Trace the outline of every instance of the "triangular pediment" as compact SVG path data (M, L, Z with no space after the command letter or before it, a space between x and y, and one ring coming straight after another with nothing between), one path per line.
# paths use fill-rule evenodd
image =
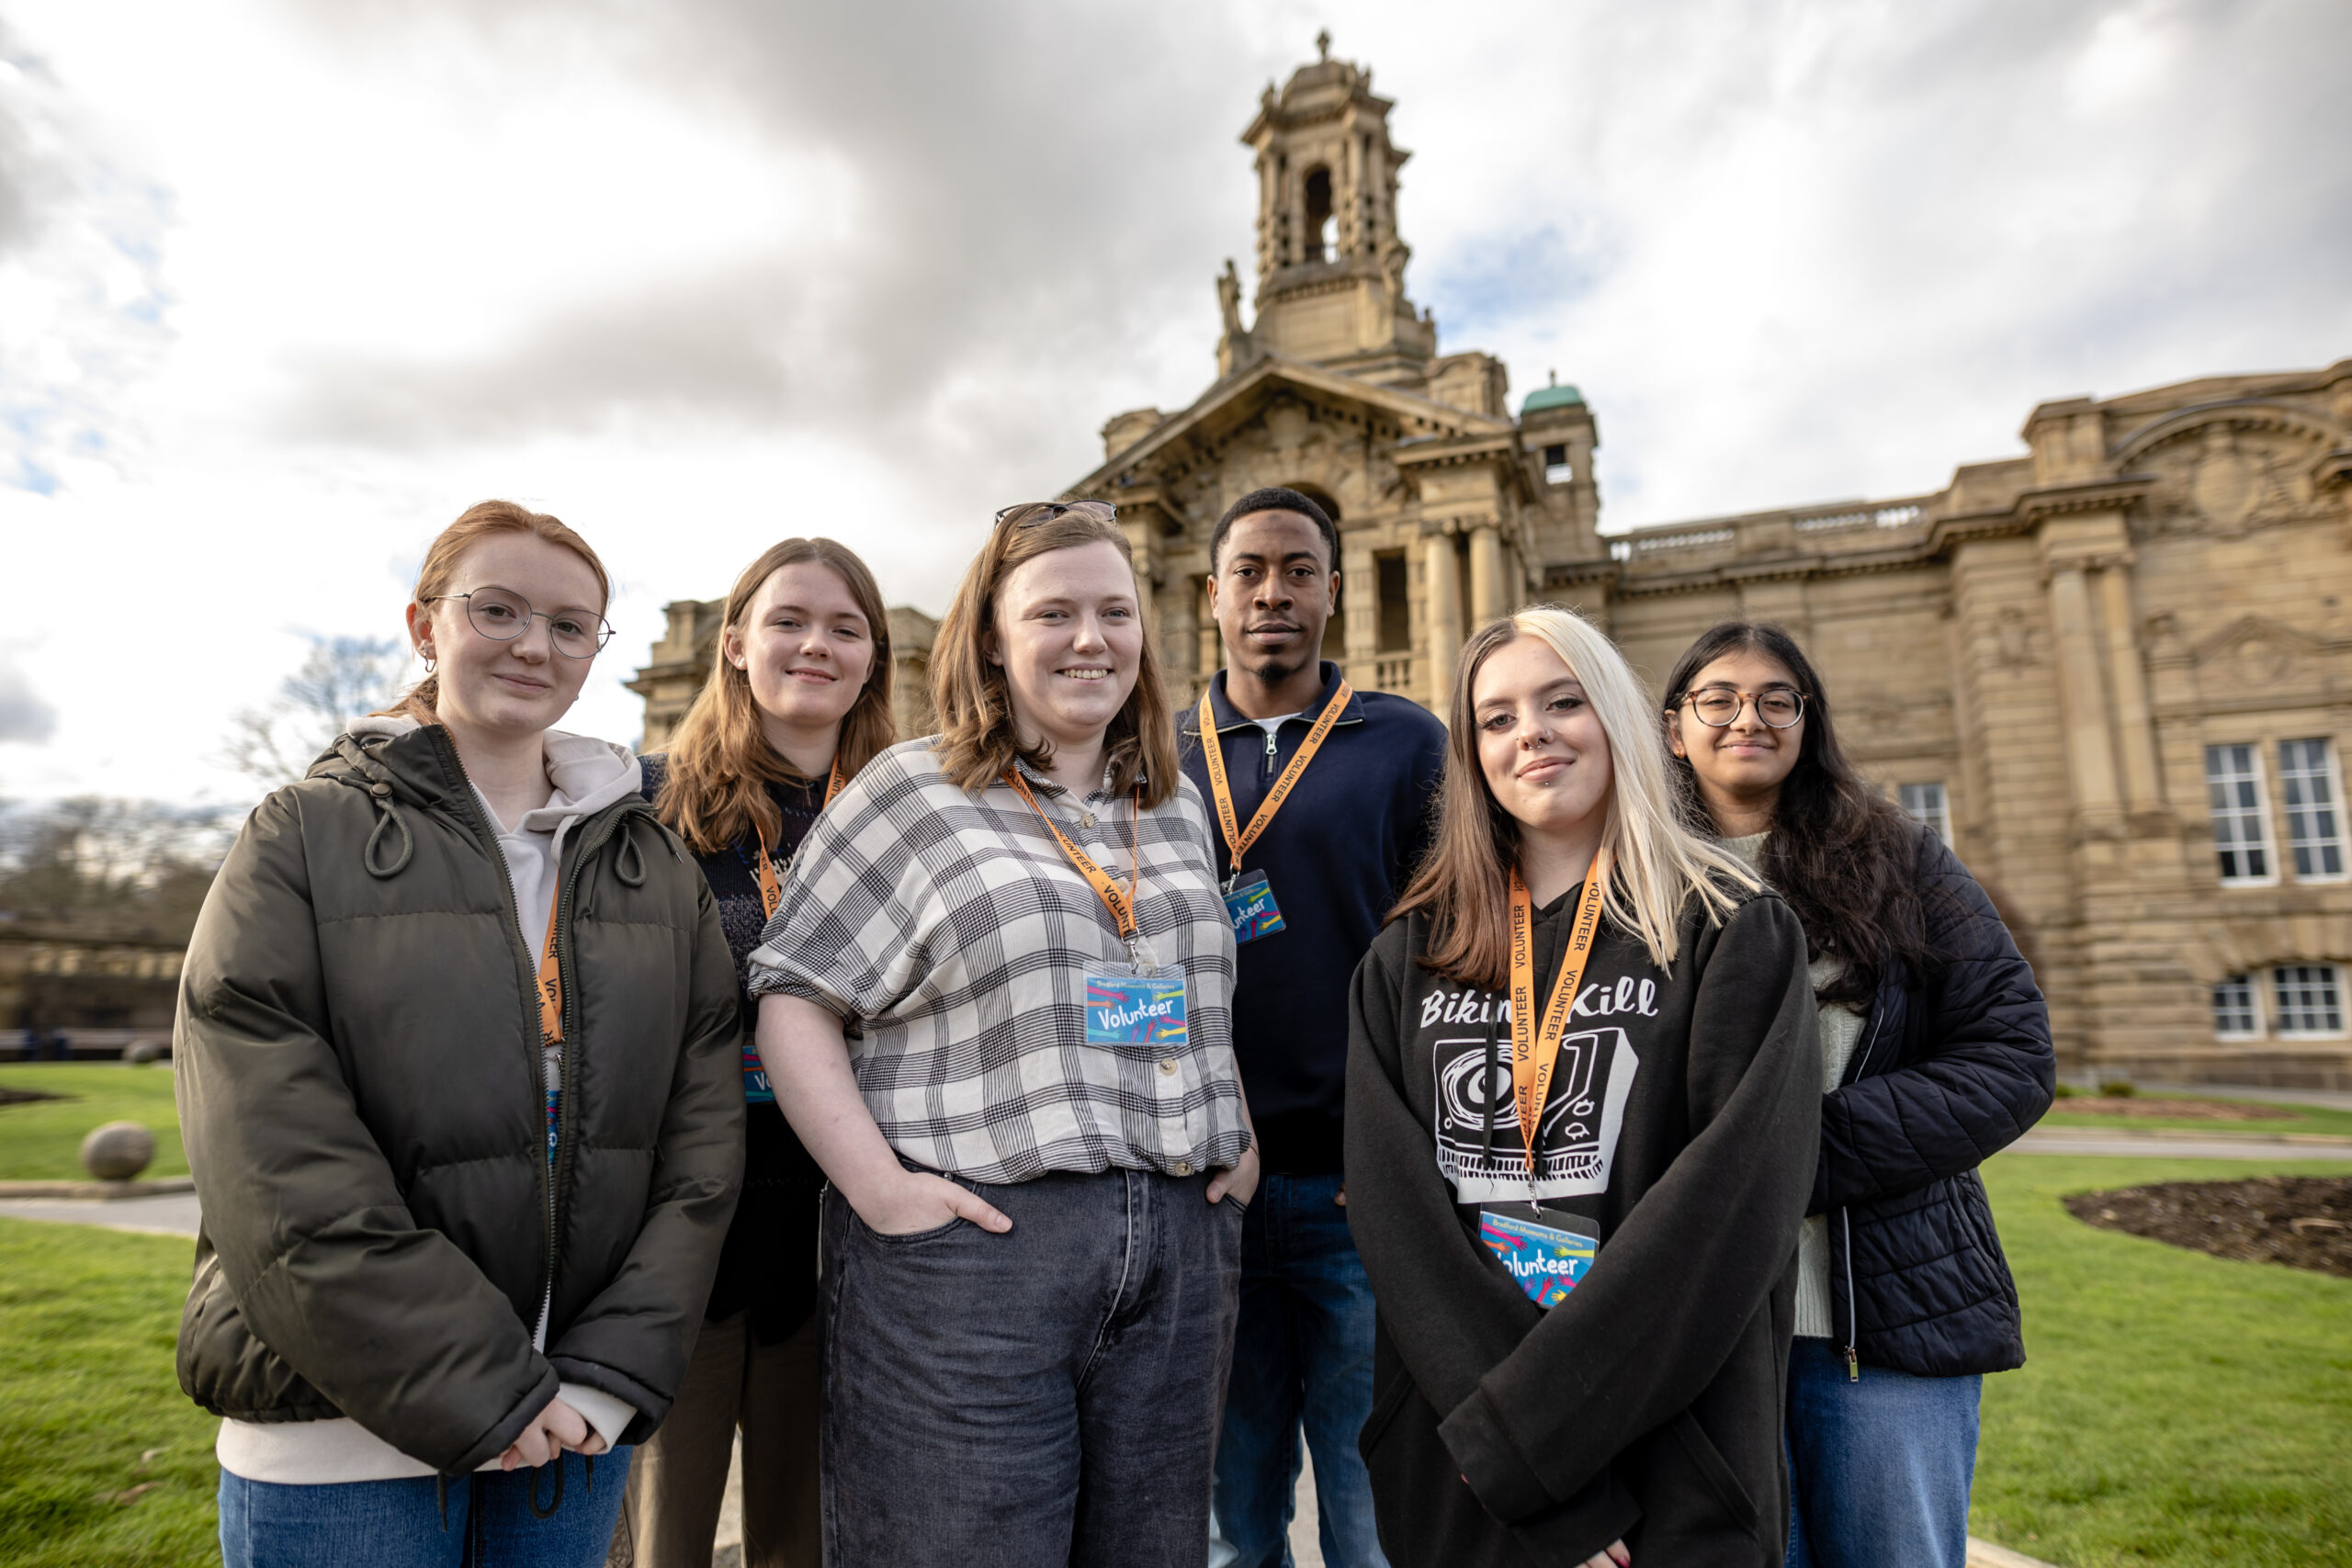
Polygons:
M2227 656L2243 648L2258 645L2288 650L2300 655L2314 655L2323 651L2323 645L2308 634L2279 622L2256 615L2245 615L2209 637L2192 649L2197 661L2203 663Z
M1359 379L1279 356L1267 356L1211 386L1193 405L1165 420L1063 492L1065 498L1114 495L1122 479L1154 471L1170 460L1193 459L1212 454L1215 448L1288 400L1340 413L1389 440L1507 434L1515 428L1510 420L1472 413L1410 392Z

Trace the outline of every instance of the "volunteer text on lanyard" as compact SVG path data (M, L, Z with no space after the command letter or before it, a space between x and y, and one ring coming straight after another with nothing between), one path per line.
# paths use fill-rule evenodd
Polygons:
M1343 679L1286 768L1269 791L1246 829L1239 827L1208 692L1202 695L1198 722L1217 821L1230 853L1230 872L1223 894L1238 942L1247 942L1284 929L1284 922L1264 872L1241 876L1241 858L1262 834L1320 747L1352 695L1351 687Z
M1143 952L1136 908L1140 894L1138 799L1131 803L1131 884L1125 891L1096 863L1069 839L1041 806L1018 770L1008 770L1003 780L1023 799L1055 840L1065 856L1102 900L1128 951L1129 969L1086 973L1084 1015L1087 1043L1101 1045L1148 1045L1164 1049L1182 1047L1188 1041L1185 974L1181 968L1160 969L1149 962Z
M1535 1204L1537 1147L1543 1117L1570 1016L1598 933L1611 868L1607 852L1598 854L1586 878L1555 983L1539 1021L1534 1005L1533 900L1515 864L1510 874L1509 991L1511 1028L1511 1070L1516 1113L1525 1149L1532 1219L1503 1211L1481 1211L1481 1237L1537 1305L1548 1308L1566 1297L1590 1265L1598 1243L1595 1237L1542 1220L1555 1217L1583 1223L1575 1216L1553 1216Z
M741 1068L747 1103L774 1103L774 1089L757 1051L755 1033L747 1031L741 1043ZM763 832L754 825L759 851L753 869L765 918L772 919L782 899L782 887ZM829 806L842 785L843 776L838 757L832 765L823 804Z

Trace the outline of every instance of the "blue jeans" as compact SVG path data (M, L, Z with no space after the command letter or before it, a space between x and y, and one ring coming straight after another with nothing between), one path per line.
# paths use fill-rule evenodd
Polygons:
M1387 1568L1377 1540L1368 1473L1356 1444L1373 1403L1372 1365L1374 1312L1371 1288L1338 1199L1340 1176L1264 1176L1244 1221L1239 1319L1216 1467L1210 1568L1292 1568L1288 1534L1302 1458L1300 1433L1312 1455L1322 1556L1329 1568Z
M1965 1568L1968 1512L1978 1433L1981 1376L1922 1377L1865 1365L1852 1382L1840 1349L1823 1337L1796 1337L1792 1343L1786 1428L1792 1485L1788 1568Z
M831 1568L1200 1568L1208 1526L1211 1457L1231 1340L1242 1220L1233 1202L1207 1203L1204 1178L1114 1170L1092 1175L1054 1173L1008 1186L964 1182L1012 1221L1010 1232L993 1235L961 1220L905 1236L876 1234L831 1189L822 1206L822 1310L826 1314L820 1469L825 1562Z
M536 1517L533 1506L547 1507L557 1495L554 1467L478 1472L447 1483L446 1522L434 1477L312 1485L278 1484L247 1480L223 1472L218 1494L223 1568L602 1568L623 1495L632 1448L624 1446L590 1462L578 1454L562 1455L562 1493L549 1518Z

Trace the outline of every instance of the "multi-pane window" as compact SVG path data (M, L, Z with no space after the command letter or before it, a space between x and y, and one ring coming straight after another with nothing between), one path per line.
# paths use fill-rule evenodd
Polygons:
M2206 765L2212 828L2221 880L2224 883L2268 882L2274 878L2258 752L2253 744L2225 744L2206 748Z
M1931 828L1945 843L1951 843L1951 835L1946 788L1942 782L1905 783L1899 785L1900 802L1903 809L1917 820Z
M2298 880L2341 879L2346 870L2339 784L2329 742L2323 739L2283 740L2279 745L2280 783L2287 830L2288 849Z
M2337 967L2333 964L2279 965L2274 972L2274 1005L2278 1032L2283 1035L2337 1034L2344 1031Z
M2257 1008L2256 986L2250 975L2242 973L2227 976L2212 988L2212 1004L2216 1034L2224 1039L2256 1038L2261 1034L2261 1021Z

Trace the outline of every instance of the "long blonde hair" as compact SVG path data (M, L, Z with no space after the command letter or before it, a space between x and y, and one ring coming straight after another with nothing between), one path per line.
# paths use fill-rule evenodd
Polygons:
M1623 930L1638 937L1660 968L1679 956L1678 921L1686 901L1696 896L1713 919L1720 919L1736 901L1713 880L1718 875L1751 890L1759 885L1753 873L1728 852L1690 834L1678 819L1653 705L1619 650L1602 633L1568 608L1541 604L1487 624L1472 637L1461 656L1450 705L1448 757L1441 794L1441 817L1433 846L1388 919L1425 909L1432 928L1423 966L1455 982L1497 990L1508 981L1508 874L1518 854L1519 825L1493 796L1478 757L1473 692L1479 671L1496 650L1523 637L1539 640L1559 656L1579 681L1609 742L1612 778L1600 848L1611 860L1605 912Z
M844 779L852 777L897 739L892 700L893 662L887 611L871 571L855 553L832 539L793 537L772 546L744 570L729 595L710 672L667 746L667 773L654 801L657 815L699 853L715 853L756 833L771 845L781 840L782 818L765 784L797 782L798 776L767 741L747 673L726 658L728 634L744 635L752 603L768 579L786 565L817 564L839 576L868 623L874 659L860 692L841 722L835 758Z
M465 552L480 539L502 533L526 533L573 552L584 561L595 577L603 598L597 607L600 614L608 606L612 584L605 568L585 539L555 516L532 511L510 501L490 500L471 505L435 537L424 556L412 597L414 604L428 609L435 599L447 592ZM438 674L429 673L391 706L370 716L406 716L424 725L437 724Z
M1104 541L1114 545L1133 573L1133 552L1124 533L1111 517L1076 510L1053 513L1039 507L1013 514L996 525L962 581L937 634L932 657L933 694L942 730L934 745L943 773L961 789L976 794L1005 773L1019 755L1037 768L1050 765L1049 750L1024 751L1018 741L1006 673L986 657L985 638L994 626L998 597L1008 576L1022 564L1051 552ZM1105 758L1114 792L1124 793L1143 783L1143 804L1148 809L1164 804L1178 789L1179 771L1173 728L1154 638L1145 633L1134 690L1105 729ZM1145 591L1138 581L1136 592L1139 613Z

